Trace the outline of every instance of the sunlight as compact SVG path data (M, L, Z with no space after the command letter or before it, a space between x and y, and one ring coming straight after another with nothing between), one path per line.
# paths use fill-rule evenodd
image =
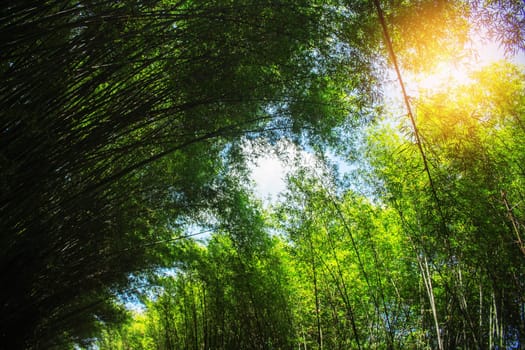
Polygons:
M473 46L473 50L475 55L475 61L482 66L485 66L500 60L505 59L504 51L501 46L494 42L484 42L477 35L476 41Z
M503 49L495 42L483 39L483 34L478 31L471 34L471 42L465 47L460 55L461 59L454 61L448 61L436 62L432 70L415 74L411 74L407 75L407 81L414 89L417 95L428 95L447 90L453 87L470 84L473 81L469 78L473 70L478 70L495 62L505 59L505 54Z
M432 73L421 73L414 76L413 79L414 83L417 87L418 94L426 94L444 90L452 86L463 85L468 84L470 80L467 67L461 63L461 65L452 63L439 63Z

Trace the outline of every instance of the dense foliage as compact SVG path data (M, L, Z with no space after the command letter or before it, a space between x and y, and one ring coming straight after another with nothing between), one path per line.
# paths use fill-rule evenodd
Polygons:
M433 197L418 151L403 121L371 127L364 148L369 165L366 176L368 190L375 190L374 200L350 190L337 194L335 184L328 171L320 172L319 164L301 169L290 178L287 192L280 205L267 214L259 207L245 203L235 215L242 213L243 222L231 219L235 224L213 235L206 246L190 241L186 247L185 265L178 265L173 274L163 277L159 287L146 297L145 310L136 312L130 323L118 330L108 328L99 345L105 349L180 349L191 348L290 349L294 348L361 349L432 349L521 348L525 332L524 303L525 246L523 242L523 160L525 72L513 66L499 64L473 74L471 82L446 95L434 95L419 102L419 123L438 198ZM241 203L247 199L242 196L235 201Z
M0 4L0 107L0 349L58 349L76 347L108 349L391 349L522 348L525 343L525 145L525 75L523 68L504 62L475 71L464 84L412 97L417 126L388 115L389 107L378 108L380 74L389 75L378 10L373 1L234 0L192 1L22 0ZM408 1L382 3L392 42L403 68L422 73L438 60L460 60L459 50L468 40L470 20L482 25L510 51L523 49L523 5L517 0L499 2ZM265 144L273 145L282 139L317 153L315 165L296 164L280 203L264 209L250 190L247 161ZM351 181L343 181L330 169L323 152L329 149L353 160ZM208 232L207 240L191 239L201 232ZM128 298L136 310L125 309Z
M182 235L181 227L210 208L226 207L230 173L242 173L240 137L287 137L322 142L330 141L330 129L361 110L357 96L352 106L338 96L362 88L367 66L364 41L352 43L352 55L341 55L327 42L337 39L359 20L342 25L337 13L323 3L256 1L32 1L2 2L1 15L1 179L0 306L0 342L16 347L47 347L90 336L92 323L109 321L120 315L110 295L127 285L131 274L171 263L176 258L171 244L159 244ZM349 53L348 43L336 48Z

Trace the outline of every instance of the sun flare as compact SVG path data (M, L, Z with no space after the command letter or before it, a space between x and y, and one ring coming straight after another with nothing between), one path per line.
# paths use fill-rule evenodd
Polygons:
M472 83L471 73L500 60L505 59L505 54L502 48L496 43L482 39L481 35L474 34L468 46L464 48L459 60L453 61L452 60L446 61L435 62L429 70L410 75L408 80L413 89L420 95L426 95L444 91L457 86L466 85Z
M469 72L468 67L451 63L441 63L431 72L425 72L415 75L413 79L419 93L429 93L441 91L452 86L463 85L467 84L470 80L468 72Z

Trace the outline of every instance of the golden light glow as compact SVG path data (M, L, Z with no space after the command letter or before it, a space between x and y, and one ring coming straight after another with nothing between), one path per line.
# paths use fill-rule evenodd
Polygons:
M442 91L453 86L468 84L470 80L468 72L465 66L452 63L439 63L433 71L428 73L424 72L416 75L411 79L417 87L417 92L420 94L429 94Z
M469 77L471 72L480 69L497 61L504 59L505 55L503 49L496 43L483 40L479 34L473 34L471 41L467 47L465 47L460 55L461 59L456 61L446 61L436 62L432 65L432 69L418 74L414 74L407 76L408 84L416 95L430 95L435 93L442 92L453 87L470 84L472 82Z

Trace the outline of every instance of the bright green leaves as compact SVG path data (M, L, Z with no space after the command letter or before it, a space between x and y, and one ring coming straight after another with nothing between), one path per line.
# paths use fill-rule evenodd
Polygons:
M294 279L297 322L296 331L299 342L313 346L367 348L385 344L400 346L408 341L405 337L397 337L394 332L411 329L410 292L417 288L417 280L410 268L410 249L401 233L400 224L396 213L376 207L366 199L350 192L341 198L336 196L310 173L306 173L293 179L286 202L280 210L289 214L281 218L285 237L289 241L290 263L296 272Z
M513 159L523 158L523 149L520 145L524 135L521 125L523 117L523 70L508 64L495 64L471 75L470 81L439 94L423 96L415 102L417 113L416 119L433 182L431 185L423 169L421 156L411 137L403 128L387 123L379 130L374 131L368 141L370 162L382 188L383 200L399 212L405 237L410 241L417 258L422 281L425 285L427 302L431 309L436 328L446 330L443 335L439 334L434 341L442 341L442 347L455 347L456 329L464 329L463 343L474 347L493 342L495 338L503 342L504 333L488 329L495 316L485 308L498 299L497 295L516 295L522 293L523 285L512 278L523 273L523 259L513 226L522 215L520 204L511 213L504 201L508 188L514 199L523 196L523 189L514 186L523 182L523 170ZM511 303L505 302L497 312L516 314L521 302ZM522 327L511 317L502 322L509 322L508 327ZM432 185L437 196L430 192ZM477 286L478 292L474 291L472 286Z
M134 314L131 323L117 330L108 329L97 344L107 350L116 344L108 344L113 334L117 334L117 346L131 346L141 339L137 349L201 347L219 349L256 349L268 347L283 348L289 347L292 336L292 330L288 280L282 258L283 249L278 240L269 237L267 233L259 232L261 225L252 220L240 226L227 226L211 236L206 247L188 241L179 258L185 262L164 277L157 279L157 285L147 294L146 309L143 314ZM252 212L252 205L242 208L246 203L239 202L236 209ZM267 243L251 248L247 246L251 241L260 243L262 239Z

